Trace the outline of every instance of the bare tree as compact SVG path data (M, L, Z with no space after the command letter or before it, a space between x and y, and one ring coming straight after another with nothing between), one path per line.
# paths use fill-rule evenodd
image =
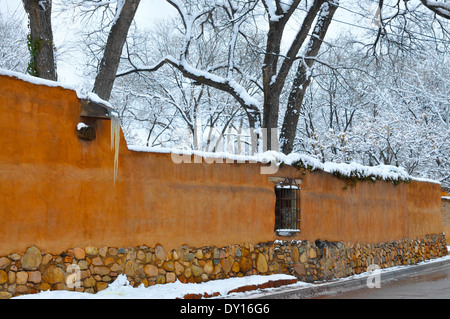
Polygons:
M110 30L107 37L107 41L103 51L103 57L99 65L93 91L100 97L105 100L109 100L117 71L119 65L123 47L127 37L129 29L141 0L113 0L109 1L91 0L72 0L65 3L66 6L73 5L82 9L83 14L92 14L99 9L108 10L112 7L116 8L112 20L105 24ZM31 55L31 59L28 70L29 73L42 78L53 80L57 80L57 75L54 54L54 49L51 19L52 11L52 0L23 0L24 7L29 16L30 28L30 34L28 38L28 44Z
M281 140L281 151L286 154L292 153L298 123L300 114L300 110L303 103L303 99L311 80L311 68L314 63L329 27L337 7L335 3L326 2L322 6L318 16L318 20L310 38L306 51L303 57L300 57L300 61L290 92L288 100L287 107L281 131L280 142Z
M211 21L211 14L217 8L207 4L200 7L191 6L190 8L184 7L188 5L175 0L167 0L179 13L182 21L184 37L181 50L178 58L168 55L163 58L151 66L135 67L119 73L118 76L122 76L136 72L143 72L141 71L153 72L158 70L163 66L168 64L180 71L186 77L196 82L194 83L206 85L231 94L247 113L248 119L251 127L259 127L260 123L259 102L249 94L245 88L236 81L233 77L236 72L236 68L233 64L234 58L235 40L240 30L240 26L250 9L254 5L253 1L246 3L240 8L236 8L230 5L223 7L230 16L230 22L233 27L233 32L230 37L228 54L227 75L222 75L216 74L212 71L224 70L223 66L206 70L198 69L190 62L189 55L189 50L194 37L194 26L197 24L204 28L207 23Z
M25 72L27 69L27 59L29 55L26 44L23 40L25 37L27 31L23 26L21 21L15 16L6 18L0 14L0 37L2 40L0 43L0 68L21 72Z
M271 143L272 139L271 132L271 128L278 128L280 96L285 84L288 74L297 58L297 54L303 45L313 25L313 23L321 7L326 2L323 0L316 0L308 5L307 12L302 24L299 27L296 35L285 55L281 56L281 46L286 25L298 8L301 1L297 0L292 1L290 5L278 0L264 0L263 2L269 18L269 30L267 36L267 43L263 65L264 108L263 114L263 127L268 129L268 134L267 139L268 149L272 148Z
M430 43L434 43L438 49L440 43L448 42L450 35L447 22L450 18L450 4L438 1L421 0L420 2L409 1L385 0L377 0L377 8L374 19L374 23L377 27L372 43L368 45L369 50L375 56L382 54L395 55L391 50L407 52L412 52L425 49L425 44ZM358 14L365 15L364 10ZM374 12L368 12L370 16Z
M31 56L28 68L28 73L34 76L55 81L57 80L57 74L54 53L54 48L52 26L51 20L52 6L52 0L23 0L23 4L29 18L29 23L30 33L28 36L28 48Z
M122 0L118 2L115 16L107 41L103 56L99 66L99 70L95 80L93 91L95 93L101 98L105 100L109 100L120 61L124 44L127 38L128 32L140 2L140 0Z
M184 41L178 58L171 56L166 56L151 66L135 67L118 74L119 77L135 72L147 71L154 72L166 64L170 64L181 72L184 76L204 85L210 86L230 94L234 97L247 113L250 127L258 128L262 127L267 128L266 145L268 149L272 149L271 129L278 128L280 98L291 68L298 59L297 55L305 43L321 8L325 3L331 6L336 5L335 1L316 0L308 3L300 9L301 0L286 1L278 0L261 0L268 20L268 30L266 39L265 48L259 48L264 57L262 64L262 89L263 103L251 96L236 78L238 66L234 58L240 54L234 51L237 37L243 37L249 39L241 27L246 20L257 20L257 5L259 1L236 2L230 1L217 2L212 4L204 3L195 6L193 1L182 3L177 0L167 0L179 13L184 29ZM223 74L218 73L219 68L205 70L194 67L189 58L189 49L192 42L202 35L206 24L212 25L215 31L220 32L212 13L224 9L229 22L223 24L231 29L228 45L227 61L225 63L227 72ZM286 26L295 14L299 14L300 10L307 12L291 44L283 55L281 49ZM201 31L195 34L195 27L200 28ZM322 32L324 37L327 28L323 28ZM316 48L321 46L313 44ZM261 122L261 112L263 117Z
M224 138L229 136L236 126L241 127L246 118L245 112L233 97L227 93L189 79L169 64L165 68L154 72L136 73L118 78L111 98L119 106L128 105L120 115L126 131L132 138L134 143L150 145L160 145L187 148L206 151L217 150L224 145ZM152 27L151 31L134 29L130 32L126 45L126 55L123 56L121 68L126 69L133 66L133 61L149 62L155 56L176 56L179 52L177 44L180 40L179 34L173 31L180 25L178 19L169 19ZM209 34L191 43L189 52L193 66L207 70L220 69L224 75L235 70L228 70L226 64L220 63L229 59L225 35L221 38L209 38L214 34ZM234 57L239 66L244 59L245 68L239 68L236 72L247 76L256 69L253 57L259 55L248 50L245 55ZM241 39L235 43L237 53L248 47L246 42ZM144 131L148 132L145 144ZM247 82L252 83L253 79Z

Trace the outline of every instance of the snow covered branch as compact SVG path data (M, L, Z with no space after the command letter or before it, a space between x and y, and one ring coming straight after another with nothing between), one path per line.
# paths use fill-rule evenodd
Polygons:
M446 3L437 1L425 0L421 0L422 4L432 11L438 15L447 19L450 19L450 3Z
M263 4L268 14L269 20L271 22L282 22L283 19L286 22L297 8L301 0L288 0L284 1L276 0L262 0Z
M221 77L217 75L201 70L197 69L190 65L185 61L180 61L170 56L167 56L152 66L147 67L131 68L116 75L119 77L137 72L154 72L166 64L170 65L181 71L184 76L195 81L199 84L203 84L220 90L228 93L234 97L254 121L253 125L257 125L259 118L259 102L255 98L251 97L245 89L235 81L231 79Z
M179 53L179 59L175 58L171 55L166 56L151 66L137 67L131 68L117 74L118 78L132 73L141 72L152 72L156 71L165 65L170 65L182 73L184 77L193 80L195 84L208 86L230 94L243 108L248 115L249 121L251 127L260 127L260 102L249 94L247 90L232 76L235 69L235 51L240 30L240 27L245 20L243 16L248 10L249 4L244 4L243 8L237 8L230 3L221 5L226 11L228 18L228 22L231 26L230 40L228 42L228 51L227 58L226 75L223 76L213 73L214 68L199 68L190 62L190 50L191 42L198 39L204 31L206 22L214 29L216 23L211 16L218 7L214 6L206 6L199 9L194 6L186 7L188 5L177 0L167 0L178 12L183 24L184 29L183 40ZM197 23L201 28L200 35L194 35Z

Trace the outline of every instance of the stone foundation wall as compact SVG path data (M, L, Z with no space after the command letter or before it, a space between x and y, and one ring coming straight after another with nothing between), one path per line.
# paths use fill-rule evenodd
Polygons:
M104 289L120 274L125 274L133 286L143 285L148 286L173 282L178 280L184 283L193 283L211 280L260 274L264 275L282 273L294 275L303 281L311 282L341 278L366 271L369 265L375 264L382 268L403 265L415 264L421 261L447 255L445 236L441 234L378 244L330 242L317 240L313 242L307 241L279 241L256 244L247 243L219 248L215 247L195 248L184 246L168 251L159 245L153 248L143 246L130 248L96 247L74 248L57 255L48 254L35 247L28 248L23 254L15 253L0 258L0 298L4 298L46 290L70 290L94 293Z

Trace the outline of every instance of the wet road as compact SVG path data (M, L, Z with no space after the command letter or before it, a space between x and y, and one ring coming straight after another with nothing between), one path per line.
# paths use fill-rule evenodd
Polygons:
M320 299L450 299L450 264L443 269L425 274L400 279L383 283L383 280L380 281L380 288L364 288L334 295L321 297Z

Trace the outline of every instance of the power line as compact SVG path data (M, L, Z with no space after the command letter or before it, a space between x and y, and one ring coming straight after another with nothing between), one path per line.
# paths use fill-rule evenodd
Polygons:
M435 38L431 36L417 32L413 31L406 31L409 33L422 36L427 38L429 39L422 39L418 38L418 40L424 41L435 42L450 44L450 40L441 39ZM333 21L343 24L347 25L361 29L367 30L373 32L374 30L373 28L367 27L366 27L352 23L340 20L334 18ZM388 32L384 32L384 35L401 37L402 35L403 34L392 33ZM398 27L399 28L401 29L402 28Z
M441 43L446 44L450 44L450 40L443 39L434 37L433 36L416 31L410 30L406 30L399 26L390 24L389 27L398 29L407 33L411 35L415 35L417 38L417 40L424 41ZM352 22L344 21L338 19L334 17L333 21L360 29L369 31L374 32L374 28L369 27L358 24ZM345 7L339 4L338 8L359 16L365 19L373 21L374 17L372 18L362 13ZM387 32L384 28L384 35L397 37L401 37L404 35L397 33ZM299 8L297 9L302 11L304 10ZM419 39L419 36L424 37Z
M424 37L430 39L428 40L424 39L420 39L418 40L437 42L441 43L450 44L450 40L440 39L437 38L420 32L409 30L408 29L407 33ZM333 21L344 24L361 29L367 30L372 32L375 30L373 28L362 26L361 25L349 22L336 19L333 19ZM366 19L371 19L365 15L361 13L347 8L340 5L338 7L349 12L353 14L356 14ZM385 35L396 36L402 36L401 34L386 32L384 32ZM404 30L402 27L394 25L388 25L391 27L398 28L396 29Z

